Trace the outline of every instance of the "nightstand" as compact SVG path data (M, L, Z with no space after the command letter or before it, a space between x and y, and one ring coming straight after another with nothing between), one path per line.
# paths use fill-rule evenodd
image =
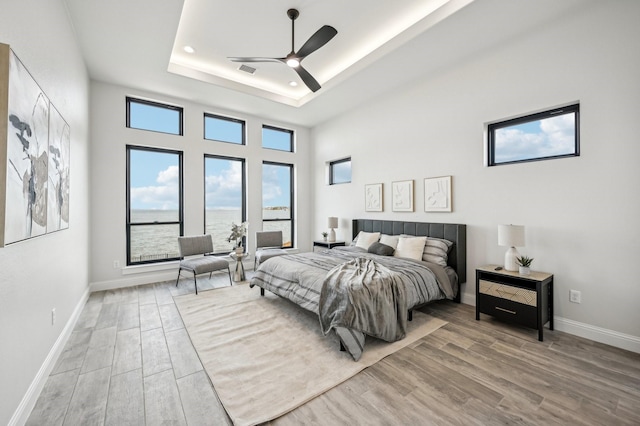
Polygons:
M488 314L499 319L538 329L539 341L543 341L543 326L549 321L549 329L553 331L553 274L543 272L531 271L530 275L521 275L517 272L502 270L494 270L499 265L487 265L476 269L476 320L480 320L480 313Z
M315 247L323 247L327 249L332 249L333 247L344 246L346 245L345 241L333 241L335 242L322 241L318 240L313 242L314 251L315 251Z

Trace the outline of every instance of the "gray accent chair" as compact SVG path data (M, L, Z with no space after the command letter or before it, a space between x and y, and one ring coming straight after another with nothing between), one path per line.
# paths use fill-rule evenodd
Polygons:
M273 257L287 254L286 250L282 249L283 239L282 231L260 231L256 233L256 253L254 259L254 271L263 262Z
M220 271L226 269L229 275L230 284L232 285L230 268L227 260L212 255L213 251L213 244L212 235L208 235L186 236L178 237L178 242L180 254L180 262L177 280L176 281L177 288L181 271L185 270L193 273L195 291L196 295L198 292L196 275L207 273L211 276L213 272ZM193 257L185 258L192 255Z

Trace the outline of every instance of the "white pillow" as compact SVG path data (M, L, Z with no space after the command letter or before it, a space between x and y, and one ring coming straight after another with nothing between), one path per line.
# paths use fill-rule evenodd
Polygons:
M383 244L387 245L395 249L397 248L399 238L401 238L397 235L393 235L381 234L379 242Z
M380 233L378 232L371 233L360 231L357 237L356 246L361 248L368 249L370 245L377 241L380 237Z
M427 240L425 245L422 260L440 265L444 267L447 266L448 256L448 251L452 248L453 242L447 240L429 237Z
M403 237L399 237L398 244L393 256L407 258L415 260L422 260L423 251L425 246L427 237L413 237L409 238Z

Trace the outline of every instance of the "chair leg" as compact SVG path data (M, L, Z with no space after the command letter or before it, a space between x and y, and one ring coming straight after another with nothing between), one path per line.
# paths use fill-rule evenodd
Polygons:
M232 286L233 284L232 280L231 275L230 267L228 267L228 272L230 285Z
M194 278L195 292L196 296L198 293L197 284L197 280L195 270L194 272Z
M176 280L176 286L177 288L178 284L180 276L181 268L179 268L178 276Z

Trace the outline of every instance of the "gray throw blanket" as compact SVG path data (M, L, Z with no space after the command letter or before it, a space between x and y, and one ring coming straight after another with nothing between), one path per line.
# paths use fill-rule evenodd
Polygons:
M407 325L407 294L405 284L398 273L394 272L370 258L359 257L335 267L328 273L322 287L319 302L319 316L322 330L325 335L333 328L346 327L389 342L399 340L405 337Z

